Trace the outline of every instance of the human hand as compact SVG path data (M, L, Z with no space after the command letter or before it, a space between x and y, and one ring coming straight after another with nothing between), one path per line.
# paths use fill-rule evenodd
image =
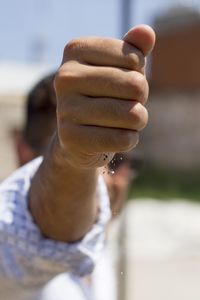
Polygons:
M95 168L105 165L111 160L115 152L121 152L128 151L137 145L140 131L147 125L148 115L146 108L144 106L148 97L148 84L145 75L145 56L149 54L153 48L155 41L155 35L153 31L149 26L141 25L130 30L122 40L91 37L72 40L65 46L62 64L57 73L55 81L55 86L57 97L57 132L60 149L70 164L77 167Z

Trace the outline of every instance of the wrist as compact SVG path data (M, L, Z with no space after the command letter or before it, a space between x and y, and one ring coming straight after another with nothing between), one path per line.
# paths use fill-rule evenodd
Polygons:
M51 145L56 162L60 165L64 166L65 164L69 165L74 168L81 170L96 169L104 166L108 164L112 159L115 153L107 152L105 153L87 154L80 151L79 152L80 146L77 152L72 150L71 149L67 151L62 145L60 141L59 136L57 132L56 131L52 139Z

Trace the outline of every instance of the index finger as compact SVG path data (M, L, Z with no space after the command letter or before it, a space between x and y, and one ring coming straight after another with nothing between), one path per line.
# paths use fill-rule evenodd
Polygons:
M136 71L142 71L145 64L145 60L144 56L140 50L136 47L125 41L111 38L88 37L71 41L65 48L64 53L64 62L71 60L77 60L82 63L97 66L105 66L123 68Z

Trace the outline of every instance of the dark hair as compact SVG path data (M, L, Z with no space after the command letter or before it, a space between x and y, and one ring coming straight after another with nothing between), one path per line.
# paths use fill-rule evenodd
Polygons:
M32 88L27 97L26 106L25 119L25 123L23 133L23 137L25 141L36 153L41 154L49 140L55 128L56 122L56 96L53 81L54 83L55 72L45 77L41 80Z

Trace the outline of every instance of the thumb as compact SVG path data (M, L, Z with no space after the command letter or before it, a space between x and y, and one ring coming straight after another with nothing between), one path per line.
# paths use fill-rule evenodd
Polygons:
M139 25L131 29L127 32L123 38L124 41L135 46L137 48L144 54L144 56L148 55L153 49L155 44L155 40L156 38L154 30L149 26L147 25Z

